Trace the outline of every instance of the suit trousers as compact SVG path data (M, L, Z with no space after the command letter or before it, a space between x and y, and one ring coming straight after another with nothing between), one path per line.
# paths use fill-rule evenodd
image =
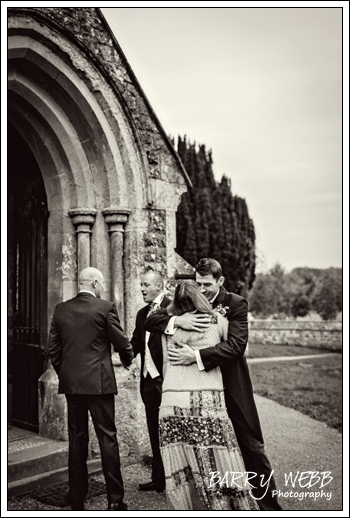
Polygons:
M163 464L159 447L159 408L161 403L162 391L162 379L159 377L152 379L148 373L147 376L142 380L141 393L142 399L145 405L146 417L153 457L152 462L152 480L155 490L162 492L165 488L165 476Z
M249 483L255 488L252 492L261 510L283 510L279 504L276 496L273 496L272 491L276 490L275 480L271 474L272 470L269 460L265 452L260 426L253 430L249 425L245 417L239 407L225 389L225 397L228 414L232 422L240 449L241 449L246 471L256 473L256 476L249 479Z
M120 466L120 461L115 422L115 394L87 395L76 395L66 394L68 409L69 460L69 499L73 509L81 509L88 490L88 476L87 465L89 434L88 429L88 410L90 412L100 447L102 466L106 484L108 503L119 503L123 502L124 490Z

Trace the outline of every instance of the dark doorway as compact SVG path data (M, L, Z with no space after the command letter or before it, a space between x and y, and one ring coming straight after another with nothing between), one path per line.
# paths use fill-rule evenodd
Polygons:
M11 419L13 425L38 432L38 379L45 369L45 352L47 333L47 222L48 216L46 194L40 169L28 145L15 128L9 124L8 131L8 312L9 316L8 329L8 364L9 383L12 387L12 396L9 402L12 410Z

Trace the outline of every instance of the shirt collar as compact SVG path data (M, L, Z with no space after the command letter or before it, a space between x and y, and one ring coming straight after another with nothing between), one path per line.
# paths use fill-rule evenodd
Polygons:
M91 292L93 291L87 290L80 290L79 293L89 293L93 295L95 297L96 297L95 293Z
M152 302L154 304L161 304L163 300L164 296L164 293L162 293L158 295Z
M218 296L220 292L220 288L217 293L210 301L209 301L212 305L213 303L216 299Z

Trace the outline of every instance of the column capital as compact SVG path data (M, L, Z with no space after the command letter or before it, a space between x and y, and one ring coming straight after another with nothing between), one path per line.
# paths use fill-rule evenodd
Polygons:
M110 207L103 210L102 212L105 218L106 223L109 225L109 232L124 232L124 227L128 219L129 215L131 211L127 209L119 209Z
M91 233L90 227L94 224L96 214L98 210L90 208L77 208L69 211L69 215L71 218L73 223L76 227L76 232L86 232Z

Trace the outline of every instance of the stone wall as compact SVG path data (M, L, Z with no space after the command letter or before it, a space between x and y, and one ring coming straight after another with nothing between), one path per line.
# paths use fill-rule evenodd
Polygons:
M148 210L148 226L147 231L144 235L144 248L145 252L144 257L144 261L145 269L151 268L151 269L159 271L166 277L166 215L165 210Z
M287 345L295 345L319 348L333 350L342 350L342 322L335 321L323 322L307 322L272 320L254 320L249 323L250 328L249 335L249 343L257 343Z

